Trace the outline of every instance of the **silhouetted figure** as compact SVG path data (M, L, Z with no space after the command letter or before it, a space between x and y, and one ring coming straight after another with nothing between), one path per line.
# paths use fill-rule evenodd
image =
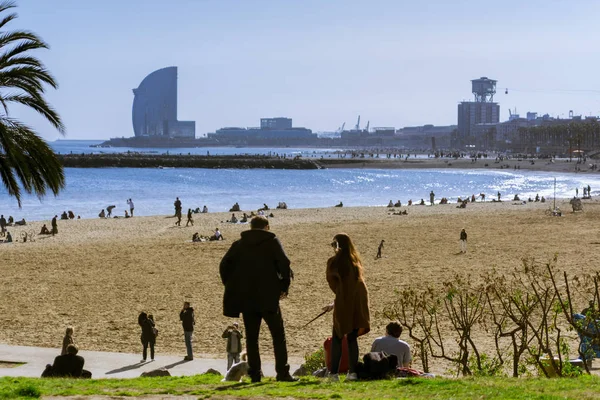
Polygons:
M57 215L55 215L52 220L51 223L52 230L51 232L53 236L57 234L58 233L57 222Z
M192 227L194 225L193 222L192 214L192 210L188 208L187 217L186 227L191 223Z
M98 216L100 218L106 218L105 210L103 209L102 209Z
M461 253L466 253L467 249L467 234L465 230L466 229L462 229L460 233L460 243Z
M430 205L434 205L435 193L434 195L433 189L430 193Z
M114 205L110 205L106 208L107 212L107 217L110 218L112 214L112 210L117 206Z
M65 210L64 212L63 210L63 214L62 212L60 219L63 220L68 220L68 215Z
M379 244L377 253L376 258L381 258L382 256L382 248L383 250L385 240L381 240L380 244Z
M134 213L134 203L131 198L127 200L127 204L129 205L131 217L133 217Z
M48 230L48 229L46 225L47 224L44 224L41 229L40 234L41 235L48 235L52 233Z
M68 212L68 218L71 219L75 219L75 217L74 213L70 210Z

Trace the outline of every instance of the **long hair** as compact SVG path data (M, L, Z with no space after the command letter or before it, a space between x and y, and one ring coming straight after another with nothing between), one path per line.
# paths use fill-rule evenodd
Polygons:
M334 244L336 244L336 253L332 265L337 271L342 279L346 278L350 275L358 279L362 279L362 265L359 254L349 236L343 232L334 236Z
M146 312L141 312L138 317L138 324L141 326L148 318L148 316Z

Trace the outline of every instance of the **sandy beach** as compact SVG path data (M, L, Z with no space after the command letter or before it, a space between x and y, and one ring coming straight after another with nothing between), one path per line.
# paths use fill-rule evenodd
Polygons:
M195 353L219 357L225 355L225 342L220 335L231 320L222 316L222 287L218 270L220 260L231 244L248 225L223 223L229 213L195 214L195 227L174 226L175 218L163 216L58 221L59 234L54 237L36 237L34 242L0 245L1 262L0 343L59 347L67 324L75 326L75 338L81 349L129 352L141 351L137 314L143 310L154 314L160 334L157 340L157 353L184 354L183 334L178 316L183 300L190 300L196 311ZM572 213L566 200L557 202L565 212L561 218L544 215L552 202L520 204L510 202L469 204L466 209L458 209L455 204L401 207L409 213L405 216L392 215L389 208L377 207L275 210L270 229L280 237L296 276L288 298L281 302L286 328L290 356L299 357L320 347L331 331L331 315L326 316L303 330L302 326L334 298L325 281L325 262L333 254L329 244L334 234L345 231L353 238L362 256L370 295L372 332L358 340L362 352L367 352L373 339L383 334L387 321L378 314L390 301L396 288L442 283L456 274L469 274L474 281L484 272L493 268L506 269L519 265L523 256L545 261L558 253L558 266L572 274L595 271L600 263L597 220L600 216L600 201L585 200L583 213ZM190 243L193 232L208 235L217 226L227 240L220 242ZM470 236L467 255L459 254L459 231L464 227ZM272 358L272 347L265 327L260 348L265 358ZM14 237L19 238L22 231L39 231L43 220L21 228L11 228ZM374 259L380 239L386 239L382 259Z

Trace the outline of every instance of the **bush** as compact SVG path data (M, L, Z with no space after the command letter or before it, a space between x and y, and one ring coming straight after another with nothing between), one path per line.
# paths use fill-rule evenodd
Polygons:
M35 398L40 398L41 396L41 392L35 385L31 384L23 384L16 388L15 388L14 392L16 397Z
M304 366L307 372L312 373L318 370L326 367L325 358L325 354L323 348L320 349L312 353L305 354L305 361Z

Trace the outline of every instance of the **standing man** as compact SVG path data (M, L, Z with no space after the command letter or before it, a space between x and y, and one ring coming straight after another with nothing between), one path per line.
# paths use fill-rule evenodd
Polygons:
M130 209L130 214L132 218L134 215L134 204L131 198L127 200L127 204L129 205Z
M227 338L227 370L229 370L234 363L240 363L240 355L242 347L241 341L242 335L239 330L239 326L237 322L234 322L233 324L227 327L222 336L222 338Z
M460 233L460 243L461 253L466 253L467 249L467 234L464 228L463 228Z
M434 206L435 193L434 195L433 189L430 193L430 205Z
M53 236L58 233L57 222L57 215L56 215L52 218L51 222L52 230L51 229L52 236Z
M7 222L4 216L2 215L0 215L0 232L2 236L6 236L5 235L6 230Z
M382 256L382 250L384 246L384 240L381 240L380 244L379 244L377 253L376 258L381 258Z
M283 321L278 300L287 296L293 273L290 267L290 261L286 255L280 242L273 233L269 231L269 221L265 217L257 216L250 221L251 229L241 233L241 239L234 242L220 263L220 276L225 288L223 302L224 316L238 318L242 312L246 335L246 344L249 368L249 372L252 382L261 382L261 362L258 341L261 322L264 318L272 337L276 363L277 381L296 381L289 372L286 341Z
M499 191L497 192L498 202L502 201L501 200L501 193Z
M182 207L181 202L177 196L175 203L174 201L175 213L176 218L177 216L177 222L175 222L175 225L181 226L182 211Z
M193 223L192 212L191 208L189 208L187 214L187 218L186 227L191 223L192 227L194 225Z
M194 309L190 306L190 302L185 301L183 307L180 313L180 318L183 327L187 354L184 358L185 361L189 361L193 360L192 340L195 321Z

